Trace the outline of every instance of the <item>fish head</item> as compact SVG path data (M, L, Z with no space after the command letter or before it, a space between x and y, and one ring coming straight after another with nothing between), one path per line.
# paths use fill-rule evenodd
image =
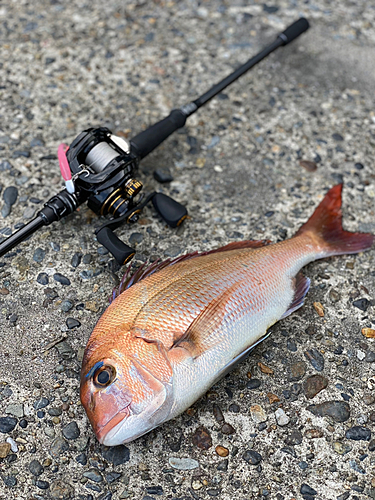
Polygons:
M82 365L80 395L81 400L99 442L108 446L114 446L131 441L146 433L161 423L167 420L172 406L172 370L166 351L160 342L137 337L133 333L127 332L121 335L113 335L111 342L105 342L97 340L89 343L86 349ZM118 340L113 342L113 336Z

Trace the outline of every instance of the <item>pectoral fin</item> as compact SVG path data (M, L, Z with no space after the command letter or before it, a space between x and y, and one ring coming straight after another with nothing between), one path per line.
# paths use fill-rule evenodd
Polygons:
M173 344L172 348L178 347L182 347L188 351L193 358L197 357L221 341L218 334L228 309L228 305L232 299L234 291L241 285L236 283L221 295L210 302L195 319L190 325L182 337Z

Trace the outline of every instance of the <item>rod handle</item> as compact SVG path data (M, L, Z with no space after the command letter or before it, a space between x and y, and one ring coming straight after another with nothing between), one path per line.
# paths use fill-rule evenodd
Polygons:
M306 18L302 17L293 23L280 34L277 36L283 40L283 44L284 46L291 42L303 33L309 29L309 23Z
M140 157L142 159L150 153L174 132L185 125L187 116L179 109L174 109L167 117L148 128L131 139L131 143L136 150L136 152Z

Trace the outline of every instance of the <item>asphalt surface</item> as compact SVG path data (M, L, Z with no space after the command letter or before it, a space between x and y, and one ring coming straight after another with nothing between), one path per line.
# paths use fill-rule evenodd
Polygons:
M170 195L188 207L190 218L178 230L168 228L149 206L143 212L140 222L117 230L117 234L137 248L134 268L149 259L173 257L186 252L208 250L240 239L288 239L305 222L330 186L344 182L343 202L344 228L375 233L375 130L374 91L375 7L366 1L282 1L273 3L208 1L101 2L7 1L0 4L0 237L8 236L19 222L28 223L45 200L62 188L56 153L60 142L70 143L85 127L104 126L129 138L169 113L170 109L189 102L273 40L276 35L301 15L309 19L312 28L289 46L280 49L188 120L187 125L142 162L138 176L147 192L155 189ZM98 444L79 400L79 373L83 350L93 328L108 303L108 297L123 273L94 238L94 230L103 222L84 205L75 214L40 231L0 261L0 499L195 499L273 499L338 500L375 498L375 347L371 332L375 329L375 251L311 263L303 272L313 281L303 309L275 325L269 339L188 411L136 441L111 452ZM171 175L174 181L160 185L152 175L157 168ZM315 303L322 304L324 316L319 316Z

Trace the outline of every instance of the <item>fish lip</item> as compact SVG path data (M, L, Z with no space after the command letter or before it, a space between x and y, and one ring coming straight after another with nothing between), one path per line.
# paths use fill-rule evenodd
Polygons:
M96 428L96 434L98 441L102 444L104 444L104 440L107 434L115 427L126 417L130 415L130 405L129 405L125 407L113 417L102 427L100 429Z

